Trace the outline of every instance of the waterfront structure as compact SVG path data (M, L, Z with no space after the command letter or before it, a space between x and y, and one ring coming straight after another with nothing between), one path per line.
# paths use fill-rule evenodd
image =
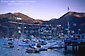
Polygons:
M58 25L57 26L55 25L51 25L37 24L24 24L24 33L28 35L27 36L41 37L63 37L64 36L64 32L63 31L62 26ZM18 29L19 34L22 30L20 29ZM21 28L21 27L20 23L18 26L20 26L17 28ZM21 30L21 31L20 32L20 30Z
M85 34L75 34L73 35L73 38L69 38L63 41L65 42L65 50L67 50L67 48L68 46L72 46L72 50L74 50L74 47L76 47L76 51L78 49L78 50L81 50L81 48L85 47ZM77 48L77 47L79 47ZM79 48L79 49L78 48Z
M22 25L23 23L15 22L9 21L10 24L14 24L16 26L13 28L9 28L9 31L11 29L12 30L16 30L14 31L10 31L10 35L9 36L13 38L14 37L15 38L19 38L22 32L23 33L24 32L24 35L28 37L29 35L29 37L33 35L35 37L53 37L51 38L55 37L60 38L60 37L64 37L65 33L66 35L64 28L63 29L62 25L58 25L44 24L28 24L24 23L24 27L23 26L24 31L22 29Z

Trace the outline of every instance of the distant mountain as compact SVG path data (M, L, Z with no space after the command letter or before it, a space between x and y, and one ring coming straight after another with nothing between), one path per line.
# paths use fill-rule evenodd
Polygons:
M73 30L74 29L77 34L79 28L80 30L81 28L81 33L85 33L85 13L73 12L69 12L65 14L58 19L52 19L48 21L43 21L43 24L48 24L57 25L61 24L64 28L67 28L67 23L69 17L70 29ZM76 24L76 26L73 25Z
M55 18L56 19L52 19L48 21L44 21L43 24L44 22L48 24L48 23L51 24L60 24L67 23L68 16L69 18L70 24L72 22L81 23L79 22L85 23L84 19L85 21L84 17L85 19L85 13L73 12L69 12L65 14L64 15L57 19Z
M37 20L34 19L24 14L17 12L16 13L12 13L0 14L0 20L5 20L10 21L8 20L12 21L16 21L21 22L15 18L22 18L22 20L26 23L33 23L37 22L42 23L41 21Z

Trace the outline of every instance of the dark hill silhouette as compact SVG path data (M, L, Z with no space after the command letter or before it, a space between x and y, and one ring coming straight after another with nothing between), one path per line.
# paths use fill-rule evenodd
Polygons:
M78 31L78 29L81 29L81 32L79 33L85 33L85 13L73 12L68 12L66 13L58 19L52 19L48 21L44 21L43 23L46 24L59 25L60 24L65 28L67 28L67 21L69 17L70 26L70 29L73 30L75 30L76 34ZM73 26L73 24L76 24L76 26Z

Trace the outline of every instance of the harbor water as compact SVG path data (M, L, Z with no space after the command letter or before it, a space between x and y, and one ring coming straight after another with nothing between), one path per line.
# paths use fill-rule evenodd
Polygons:
M14 39L14 48L10 48L4 45L3 45L5 41L6 43L6 40L0 40L0 56L81 56L81 54L77 53L73 53L73 52L69 50L67 51L64 50L64 48L56 49L49 49L46 51L41 51L38 53L27 53L26 50L28 47L29 46L18 46L18 41L15 41Z

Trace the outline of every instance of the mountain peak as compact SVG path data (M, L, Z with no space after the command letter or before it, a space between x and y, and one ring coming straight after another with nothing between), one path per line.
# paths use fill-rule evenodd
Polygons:
M71 13L78 14L85 14L84 12L76 12L70 11L66 13L68 13L73 14Z
M19 14L23 14L19 12L16 12L12 14L18 15Z
M13 14L11 12L7 12L9 13L5 13L8 14Z

